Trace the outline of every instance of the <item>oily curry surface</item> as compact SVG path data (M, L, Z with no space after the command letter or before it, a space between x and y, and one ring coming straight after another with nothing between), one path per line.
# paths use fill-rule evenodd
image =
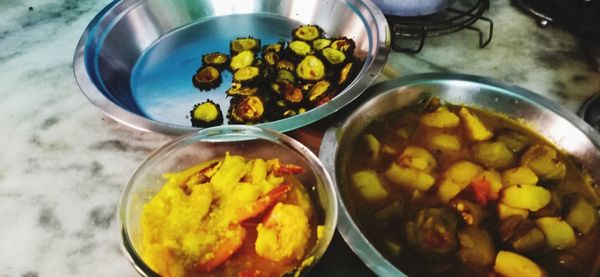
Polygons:
M597 209L598 200L591 187L593 183L584 170L542 137L519 122L488 112L456 105L442 105L437 98L426 105L409 108L382 118L365 128L354 143L344 173L344 193L354 217L361 229L377 249L401 270L411 276L547 276L598 276L599 258L600 232Z
M282 163L277 159L265 160L258 158L251 159L236 155L227 155L222 158L201 163L179 172L163 174L166 182L162 189L145 205L141 221L143 247L142 258L153 270L163 276L278 276L291 271L303 261L310 263L311 259L306 257L310 249L314 246L318 235L315 208L305 187L292 175L304 173L304 169L296 165Z

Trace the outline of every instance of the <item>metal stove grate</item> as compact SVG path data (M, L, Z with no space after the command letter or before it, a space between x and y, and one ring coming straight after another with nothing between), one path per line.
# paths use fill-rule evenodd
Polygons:
M484 48L491 42L493 34L493 21L483 16L484 12L489 8L490 0L460 0L454 2L451 6L444 10L434 14L424 16L406 17L386 15L391 31L392 46L393 50L400 52L413 53L419 53L422 49L425 43L426 38L444 35L464 30L469 30L477 33L479 37L479 47ZM474 26L474 23L480 20L487 23L489 27L486 35L482 29Z

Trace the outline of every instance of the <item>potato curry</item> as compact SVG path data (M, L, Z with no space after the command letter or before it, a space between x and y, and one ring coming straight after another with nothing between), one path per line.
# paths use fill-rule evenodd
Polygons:
M160 191L145 205L141 221L143 248L142 258L154 271L163 276L278 276L291 271L303 260L316 241L317 225L314 208L306 188L292 175L304 172L303 168L296 165L282 163L278 160L249 159L228 153L224 158L208 161L175 173L163 174L166 182Z
M598 224L597 197L591 190L591 180L570 158L523 124L502 116L462 106L441 104L439 99L433 99L425 105L416 106L379 119L365 128L353 146L351 157L358 157L348 162L345 175L350 208L361 229L376 248L401 270L410 276L565 276L598 276L600 235Z

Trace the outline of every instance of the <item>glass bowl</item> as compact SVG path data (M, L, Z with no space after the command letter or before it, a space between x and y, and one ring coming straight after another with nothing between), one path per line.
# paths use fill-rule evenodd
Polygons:
M118 213L121 226L122 246L123 251L137 271L143 276L158 276L144 261L141 256L142 242L140 221L144 206L162 187L166 181L160 176L164 173L180 171L193 165L216 158L223 157L227 151L231 154L241 155L247 158L258 158L267 159L278 158L284 163L291 163L302 166L306 173L295 175L306 187L317 212L319 225L324 225L323 232L317 240L313 248L308 250L304 257L306 264L310 261L310 265L296 268L297 273L304 274L317 263L327 248L335 230L338 208L333 182L324 167L316 156L307 148L297 141L287 136L268 129L252 126L236 126L232 125L209 128L187 135L182 136L166 144L151 154L134 172L123 192Z

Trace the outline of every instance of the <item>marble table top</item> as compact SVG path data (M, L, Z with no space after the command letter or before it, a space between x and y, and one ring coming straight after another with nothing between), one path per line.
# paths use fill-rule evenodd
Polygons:
M153 150L170 140L169 136L133 130L110 119L88 101L80 91L73 77L72 60L75 47L86 25L109 0L26 0L22 1L0 1L0 146L0 276L136 276L135 272L120 250L119 222L116 217L116 207L121 191L134 169ZM552 99L575 111L587 97L600 92L600 73L593 70L579 40L566 32L554 27L540 29L532 19L520 13L506 0L493 0L487 15L495 24L493 40L487 48L478 49L476 34L463 32L428 40L422 52L414 55L391 53L387 64L401 75L436 71L478 74L516 84Z

